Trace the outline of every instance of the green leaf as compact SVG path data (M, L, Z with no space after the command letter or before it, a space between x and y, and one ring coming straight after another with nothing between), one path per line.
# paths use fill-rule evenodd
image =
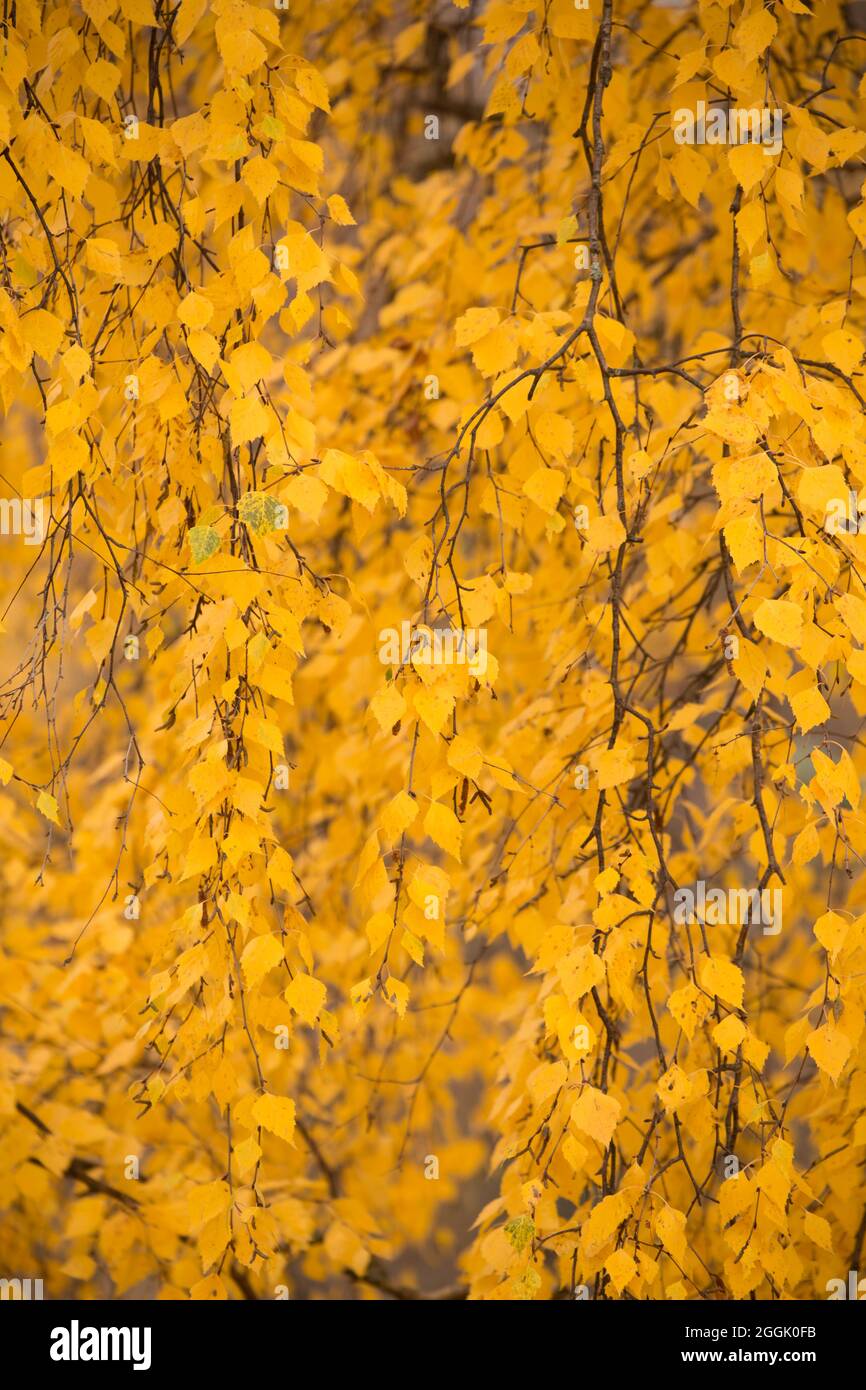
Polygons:
M529 1268L511 1282L512 1297L517 1301L532 1301L541 1286L541 1277L535 1269Z
M285 127L282 121L278 118L268 113L263 120L261 124L261 129L266 138L274 140L279 140L283 138L285 134Z
M193 562L198 565L219 550L220 544L220 538L214 527L207 525L198 525L189 530L188 536Z
M34 286L38 281L39 275L30 262L25 259L19 252L13 257L13 269L15 274L22 283L28 287Z
M533 1220L525 1214L511 1220L505 1227L505 1234L517 1252L521 1253L532 1241L535 1235L535 1226Z
M250 530L259 535L266 534L276 529L285 529L285 507L270 495L259 492L250 492L241 498L238 504L238 517Z

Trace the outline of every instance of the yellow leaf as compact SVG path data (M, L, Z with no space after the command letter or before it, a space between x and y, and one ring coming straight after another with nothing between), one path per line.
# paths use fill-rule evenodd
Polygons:
M533 433L538 446L545 454L551 453L564 460L571 452L573 446L574 430L572 423L564 416L554 412L544 411L534 423Z
M38 811L50 821L59 826L61 825L59 817L58 804L55 797L46 791L41 791L37 798L36 807Z
M463 828L452 810L440 802L432 802L426 814L423 822L425 833L438 845L459 861L461 857L461 845Z
M621 1293L637 1272L637 1265L632 1255L624 1249L620 1248L612 1253L605 1262L605 1268L611 1279L617 1293Z
M822 348L828 360L850 376L860 364L864 354L864 344L856 335L845 329L840 328L822 338ZM846 496L844 492L838 495Z
M292 1145L295 1125L295 1105L292 1099L265 1094L258 1098L252 1108L252 1116L256 1124Z
M571 1107L570 1121L574 1128L583 1133L587 1134L604 1148L609 1145L621 1113L621 1105L617 1100L598 1089L587 1084L583 1088L578 1098Z
M811 687L790 697L790 701L797 725L805 732L825 722L831 716L831 710L826 700L817 687Z
M67 194L76 199L82 197L91 173L90 166L81 154L64 144L51 143L48 147L45 160L45 168Z
M196 1186L188 1198L188 1206L192 1226L199 1227L220 1213L228 1210L231 1204L232 1196L227 1182L218 1180Z
M806 1212L804 1219L804 1229L807 1236L816 1244L829 1253L833 1252L833 1244L831 1227L828 1221L814 1213Z
M174 31L174 38L179 47L184 45L207 8L207 0L183 0L177 12L178 16Z
M776 600L766 599L758 606L754 616L755 625L760 631L773 640L789 647L799 647L803 634L803 612L797 604L787 600Z
M745 516L727 524L724 529L725 538L735 567L739 573L752 564L761 560L763 553L763 535L757 519L753 516Z
M242 392L248 393L255 384L266 377L272 366L273 359L268 351L258 342L252 342L242 345L231 354L230 367L237 374Z
M321 480L308 474L303 474L290 480L286 487L284 495L286 501L304 516L314 522L318 521L328 496L328 489Z
M236 447L249 442L264 435L268 427L269 419L266 408L257 396L249 396L235 400L230 411L230 422L232 445Z
M705 957L701 959L699 970L700 984L710 996L715 996L737 1009L742 1008L744 991L744 981L741 969L730 960L722 957Z
M369 512L373 512L381 496L381 492L372 469L364 460L335 449L327 449L324 454L318 475L324 483L356 501Z
M216 1273L212 1273L191 1286L189 1293L190 1299L194 1301L228 1301L228 1292L220 1276Z
M636 767L632 759L632 750L630 746L617 742L613 748L593 752L590 756L590 765L596 772L599 790L608 790L632 779L636 773Z
M327 994L327 989L320 981L304 973L297 973L284 993L284 997L294 1011L311 1027L315 1024L323 1008Z
M122 76L120 68L104 59L100 58L90 64L85 73L84 80L86 85L107 103L111 104L115 92L121 81Z
M380 817L379 823L383 833L388 841L394 843L412 825L418 814L418 803L407 791L401 791L391 800Z
M746 1026L736 1014L730 1014L713 1029L713 1038L718 1048L723 1052L735 1053L745 1037L747 1032Z
M285 957L280 939L270 933L252 937L245 948L241 957L241 964L247 986L255 987L268 971L281 963Z
M595 554L602 554L619 548L626 538L626 533L619 516L615 511L608 514L595 516L590 520L586 533L586 541L588 549Z
M674 1113L691 1098L691 1084L689 1078L675 1063L664 1074L660 1079L656 1091L658 1097L667 1113Z
M203 366L207 372L211 373L219 358L219 345L217 339L210 333L198 330L189 331L187 339L187 344L192 355L199 364Z
M215 30L219 51L227 69L242 76L248 76L263 64L267 57L267 50L262 42L251 32L240 27L237 20L228 17L216 21Z
M834 605L840 613L846 625L856 640L862 644L866 642L866 601L854 594L848 593L837 596L834 600Z
M819 1068L830 1076L835 1084L838 1080L852 1049L851 1039L833 1021L829 1021L813 1031L806 1037L806 1045Z
M178 307L177 313L179 321L192 329L202 329L209 322L214 312L212 303L202 295L194 291L186 295Z
M736 180L747 192L769 174L774 167L761 144L750 142L730 147L727 156L729 164Z
M42 309L37 309L20 320L22 336L38 355L47 361L51 361L57 353L64 337L64 326L54 314Z
M671 166L675 180L684 197L694 208L698 207L701 193L710 176L710 166L706 158L690 145L679 145L671 161Z
M756 1179L756 1186L780 1211L784 1212L791 1189L791 1175L785 1172L774 1158L763 1165Z
M835 959L845 942L849 929L849 923L846 919L835 912L827 911L815 922L814 933L819 942L824 946L830 956L831 960Z
M513 363L517 355L517 339L512 323L505 322L473 344L472 350L473 364L485 376L491 376L507 370Z
M454 697L439 691L422 689L415 692L414 699L415 710L421 720L430 730L434 735L438 735L442 730L454 707L455 702Z
M448 765L471 780L476 780L481 772L483 764L483 757L481 751L473 744L461 735L457 735L452 740L449 746L448 757Z
M471 308L458 319L455 325L455 337L458 348L471 345L484 337L497 327L499 323L499 311L494 308Z
M791 854L793 864L799 867L809 862L819 852L820 844L818 833L814 825L807 825L796 837L793 844Z
M383 987L384 996L389 1005L395 1010L399 1018L405 1018L410 993L407 985L393 976L389 976Z
M356 225L356 221L352 215L343 197L339 195L333 195L327 199L327 205L330 216L340 226Z
M710 1001L690 982L671 994L667 1002L667 1008L688 1038L692 1039L697 1028L711 1009Z
M390 733L402 718L407 708L406 700L393 682L388 682L373 698L370 702L369 709L378 723L383 733Z
M736 1217L754 1206L756 1195L754 1186L743 1172L723 1182L719 1190L719 1200L722 1222L727 1227Z
M279 182L280 172L276 163L261 155L256 155L245 162L242 171L242 178L258 203L263 206L274 190Z
M736 44L741 51L746 64L750 64L769 46L777 32L777 22L770 10L759 6L737 24L733 37Z
M628 1197L622 1191L604 1197L592 1210L582 1225L580 1235L581 1247L587 1258L593 1258L600 1251L629 1214L631 1207Z
M684 1269L688 1262L687 1242L685 1234L686 1218L685 1214L669 1206L663 1206L657 1212L654 1222L654 1229L664 1248L674 1259L679 1267Z

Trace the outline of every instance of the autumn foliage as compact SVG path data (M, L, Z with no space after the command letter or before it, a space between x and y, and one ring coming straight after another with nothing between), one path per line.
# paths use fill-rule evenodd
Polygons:
M866 710L866 265L866 41L853 8L823 0L715 0L669 5L628 0L290 0L287 8L241 0L6 0L0 42L0 391L4 408L0 721L0 1274L43 1277L48 1298L820 1299L862 1261L866 1228L866 921L863 722ZM701 110L768 114L747 139L690 121Z

